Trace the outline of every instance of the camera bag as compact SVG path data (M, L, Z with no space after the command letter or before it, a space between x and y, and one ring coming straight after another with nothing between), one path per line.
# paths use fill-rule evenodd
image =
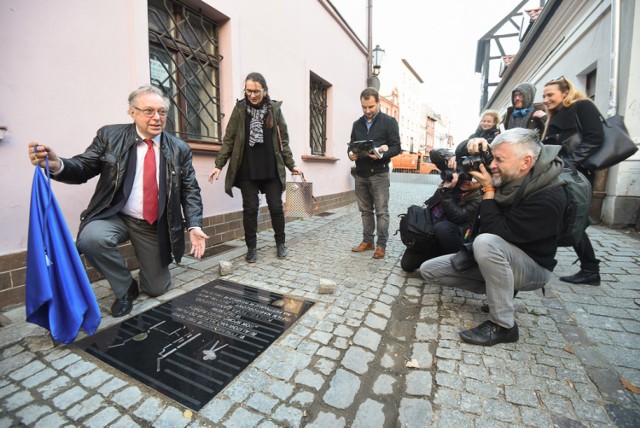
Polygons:
M406 214L399 214L400 222L399 229L401 240L408 248L422 252L428 252L436 242L434 231L434 226L429 208L412 204L408 209Z

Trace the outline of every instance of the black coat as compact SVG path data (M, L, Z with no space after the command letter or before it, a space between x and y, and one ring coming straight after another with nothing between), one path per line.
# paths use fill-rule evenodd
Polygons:
M81 184L98 175L99 179L88 207L81 215L80 231L92 220L105 217L108 212L117 213L112 205L118 202L122 204L122 196L127 178L130 186L132 181L129 171L131 167L130 158L131 150L141 139L138 135L134 124L104 126L99 129L91 145L81 154L69 159L62 159L64 166L63 170L53 178L58 181L73 184ZM184 234L185 220L187 228L202 227L202 219L203 211L200 191L192 164L192 154L188 145L183 141L163 131L160 146L160 172L159 191L160 201L159 208L158 233L163 264L168 265L171 261L171 253L178 263L183 256L185 247ZM182 215L183 211L185 216L184 221Z
M466 231L472 227L479 205L482 199L482 194L480 189L464 194L462 194L458 188L450 189L441 187L424 203L430 210L439 203L442 207L443 211L446 220L456 224L463 235Z
M580 142L570 153L564 146L559 155L566 164L572 165L585 172L580 166L583 161L599 149L604 138L604 133L599 111L593 102L587 99L577 101L567 108L562 107L549 118L549 122L543 144L560 145L576 133L580 133Z
M567 202L565 189L561 186L551 186L534 194L530 197L522 200L518 205L513 207L498 204L494 199L483 200L480 204L479 215L481 232L494 234L515 245L522 250L537 263L551 272L557 263L554 258L557 248L557 241L563 227L562 220Z
M497 126L495 126L490 129L485 131L481 128L479 127L474 133L469 136L467 140L471 139L472 138L484 138L490 144L496 136L497 137L500 133L500 132Z
M388 172L390 159L399 154L401 149L398 124L396 119L384 113L380 112L374 118L371 127L367 130L366 118L363 116L356 120L353 124L350 142L364 140L373 140L375 147L379 147L382 145L388 145L388 150L381 159L372 159L363 154L355 161L356 165L356 175L363 177L368 177L372 175Z

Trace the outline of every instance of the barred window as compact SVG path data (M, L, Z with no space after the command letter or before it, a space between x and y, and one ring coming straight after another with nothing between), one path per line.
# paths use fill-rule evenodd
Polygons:
M310 140L311 154L314 155L324 156L326 152L327 128L327 89L329 85L315 75L311 73L310 84Z
M192 147L207 150L214 150L221 141L221 126L219 68L218 25L200 13L174 0L149 0L149 34L151 83L162 90L170 100L171 104L167 120L166 130L189 142Z

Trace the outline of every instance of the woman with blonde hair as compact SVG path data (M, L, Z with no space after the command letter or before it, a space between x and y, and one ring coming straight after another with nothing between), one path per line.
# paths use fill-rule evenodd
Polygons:
M455 150L455 156L450 158L448 164L450 169L457 169L457 160L469 155L467 148L467 145L470 140L477 138L481 138L486 140L487 144L491 144L495 137L497 137L500 133L499 127L501 120L499 112L495 110L486 110L482 113L480 122L476 131L458 145Z
M582 162L600 148L604 135L599 112L594 103L582 92L576 89L572 83L563 76L545 83L543 95L543 101L547 111L547 120L542 140L544 144L563 145L559 155L566 165L574 167L588 178L592 186L596 173L582 166ZM599 263L589 238L585 232L580 242L574 246L580 262L580 271L574 275L559 277L562 281L577 284L600 285Z
M500 134L500 131L498 127L500 125L501 121L499 112L495 110L486 110L482 113L480 122L478 125L478 127L474 133L470 135L468 139L475 138L484 138L490 144L496 136Z

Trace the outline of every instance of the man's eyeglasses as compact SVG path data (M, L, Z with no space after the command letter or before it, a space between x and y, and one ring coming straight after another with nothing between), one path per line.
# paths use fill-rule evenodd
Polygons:
M167 110L163 109L153 110L155 109L141 109L134 106L132 106L134 109L140 111L143 116L146 117L150 118L154 117L156 113L161 117L166 117L168 113Z
M260 95L264 91L263 89L257 90L250 90L246 89L245 91L247 95L252 96L256 96Z

